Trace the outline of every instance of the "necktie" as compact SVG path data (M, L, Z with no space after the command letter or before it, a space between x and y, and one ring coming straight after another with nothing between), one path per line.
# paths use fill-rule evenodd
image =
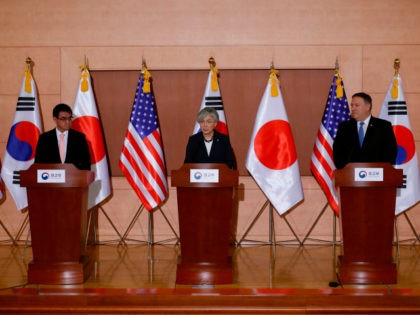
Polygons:
M362 122L364 121L360 122L358 131L359 141L360 146L362 146L364 138L364 132L363 128L364 122Z
M60 134L59 145L59 150L61 162L64 163L65 159L65 146L64 135L65 137L64 133L62 133Z

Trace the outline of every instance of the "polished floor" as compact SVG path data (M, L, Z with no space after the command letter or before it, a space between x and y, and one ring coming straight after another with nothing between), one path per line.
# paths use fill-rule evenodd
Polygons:
M308 245L302 246L279 245L275 246L248 246L238 247L233 250L234 274L234 284L215 286L219 288L268 288L325 289L330 288L331 282L337 281L335 273L335 261L341 250L340 246L336 246L334 256L334 248L330 245ZM115 244L99 245L95 246L97 257L94 272L84 284L59 286L63 288L179 288L184 286L175 285L175 280L179 247L174 245L156 245L150 246L141 243L122 246ZM0 291L18 287L31 288L51 288L47 285L36 285L27 283L27 265L31 258L31 247L17 246L2 243L0 247ZM390 285L345 285L340 288L396 288L401 289L408 288L420 290L420 244L411 242L393 248L398 267L398 283Z

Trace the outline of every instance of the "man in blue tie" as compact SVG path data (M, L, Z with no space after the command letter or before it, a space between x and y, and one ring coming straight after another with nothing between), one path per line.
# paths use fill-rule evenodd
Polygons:
M395 136L390 122L372 116L371 112L372 108L372 100L370 96L362 91L353 95L350 106L351 112L351 119L340 124L336 136L333 146L333 156L335 165L339 169L343 168L347 163L354 162L388 162L394 165L397 155L397 145Z

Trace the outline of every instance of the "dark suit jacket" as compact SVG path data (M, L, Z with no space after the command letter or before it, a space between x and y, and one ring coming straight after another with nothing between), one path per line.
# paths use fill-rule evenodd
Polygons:
M70 128L68 136L67 149L65 163L73 163L78 169L85 170L90 170L91 163L90 158L89 148L84 134ZM40 135L36 150L35 163L41 163L45 164L52 163L61 163L57 138L56 129L53 129Z
M213 141L209 156L204 142L204 137L201 131L189 137L189 140L187 145L185 158L184 163L225 163L228 167L233 168L234 164L234 158L232 148L230 142L229 137L214 130Z
M354 162L388 162L392 164L395 164L397 153L397 144L391 123L385 120L373 117L371 118L365 134L363 145L364 146L360 147L358 138L357 123L354 118L340 124L336 136L333 146L333 152L334 162L337 168L340 169L344 167L347 163Z

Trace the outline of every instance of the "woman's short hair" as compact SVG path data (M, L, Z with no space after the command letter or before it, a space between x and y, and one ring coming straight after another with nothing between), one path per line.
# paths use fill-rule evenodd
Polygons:
M198 122L203 121L206 116L209 115L214 119L216 123L219 121L219 116L217 112L218 111L213 108L209 107L205 107L198 113L196 121Z

